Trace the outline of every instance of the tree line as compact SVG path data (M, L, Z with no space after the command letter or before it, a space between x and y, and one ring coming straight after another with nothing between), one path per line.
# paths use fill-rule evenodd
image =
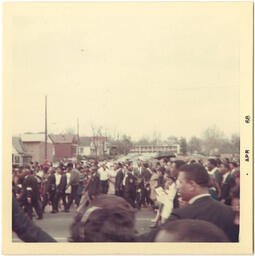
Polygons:
M120 135L119 133L117 137L109 136L107 141L116 146L116 149L119 154L127 154L134 145L171 145L176 144L180 145L180 153L184 155L191 154L216 155L227 153L232 154L236 153L240 153L240 134L232 134L230 138L226 137L222 131L214 125L208 128L203 132L202 136L194 136L189 139L183 137L169 136L166 140L161 139L160 134L154 134L151 138L147 137L144 137L138 140L134 141L130 136L126 135Z

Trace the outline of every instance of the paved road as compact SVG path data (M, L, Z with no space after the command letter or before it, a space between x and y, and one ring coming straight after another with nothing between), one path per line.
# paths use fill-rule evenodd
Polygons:
M43 219L41 220L37 220L34 218L34 222L45 231L53 237L59 242L67 242L67 240L69 236L69 229L74 217L74 212L67 213L63 212L61 212L57 214L52 214L48 212L46 212ZM148 232L150 230L149 225L151 225L150 221L155 215L151 209L143 208L137 212L136 215L136 228L139 234ZM20 242L20 240L16 235L14 232L12 238L14 243L15 242Z

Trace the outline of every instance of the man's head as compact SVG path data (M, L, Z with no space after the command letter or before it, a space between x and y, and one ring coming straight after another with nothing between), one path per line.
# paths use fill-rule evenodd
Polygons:
M187 219L172 221L167 223L157 234L155 238L155 242L229 242L229 240L223 231L218 227L212 223L203 220Z
M135 232L135 211L124 198L118 197L114 195L100 195L95 197L92 202L88 206L88 208L81 220L81 222L76 222L72 224L71 231L71 238L72 242L129 242L133 241Z
M231 171L229 164L225 163L221 163L220 167L220 171L223 175L224 174L228 172Z
M214 169L217 165L217 161L214 159L208 159L208 168L210 171Z
M62 169L59 165L59 167L57 167L56 172L58 174L62 174Z
M180 168L178 177L177 182L177 188L179 193L184 201L188 201L194 197L200 194L208 193L209 179L209 175L203 166L199 164L189 164L185 165L184 165Z
M237 168L238 166L239 165L235 162L231 162L230 165L231 170Z
M171 169L172 173L172 176L176 178L177 178L179 173L179 168L180 170L181 166L185 165L185 162L181 160L177 160L173 162L172 165L172 171Z
M134 241L135 229L135 219L133 215L126 211L120 208L113 208L109 209L105 208L94 208L87 218L85 222L79 223L75 223L72 227L72 237L71 235L72 242L130 242Z
M69 171L73 169L73 162L72 164L71 162L67 164L67 170Z

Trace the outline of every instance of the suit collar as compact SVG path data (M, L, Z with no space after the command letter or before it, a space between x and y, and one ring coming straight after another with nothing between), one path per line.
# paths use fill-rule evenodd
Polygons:
M206 197L210 197L210 194L208 193L204 193L206 194L201 194L196 196L191 199L190 198L189 204L192 204L199 199Z

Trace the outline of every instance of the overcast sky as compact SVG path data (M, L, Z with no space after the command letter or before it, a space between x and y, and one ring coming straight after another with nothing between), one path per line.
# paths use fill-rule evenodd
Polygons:
M70 128L76 129L76 121L79 117L80 127L80 135L91 135L91 124L103 126L110 132L117 131L128 134L135 139L145 136L151 136L156 130L164 138L170 136L201 136L205 129L214 124L228 135L239 132L239 86L239 38L238 19L231 8L217 8L217 2L208 8L197 5L196 11L190 8L191 3L183 7L165 3L157 5L152 3L120 4L85 4L77 6L65 4L55 9L56 5L35 6L31 9L21 9L20 14L13 18L11 35L13 69L12 67L13 134L25 132L38 132L44 130L44 96L48 94L48 132L57 133Z

